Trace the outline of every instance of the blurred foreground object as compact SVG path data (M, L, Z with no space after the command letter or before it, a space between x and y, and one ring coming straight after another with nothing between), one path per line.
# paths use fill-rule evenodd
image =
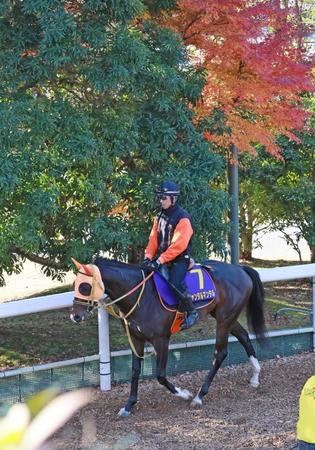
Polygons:
M12 406L5 417L0 420L0 450L36 450L55 432L66 423L69 418L78 410L91 401L92 397L91 390L84 389L68 392L58 396L58 389L54 388L50 388L40 392L31 398L25 403L18 403Z
M299 450L315 450L315 375L312 375L307 381L303 387L300 397L299 404L299 418L297 426L297 437L299 441Z

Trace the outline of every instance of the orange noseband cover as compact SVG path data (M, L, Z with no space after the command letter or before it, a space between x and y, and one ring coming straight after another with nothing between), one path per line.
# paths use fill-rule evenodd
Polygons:
M91 264L87 265L81 265L80 270L76 277L74 285L75 289L75 297L79 299L86 300L92 300L97 301L101 299L104 294L104 290L105 290L104 286L99 269L96 265ZM90 295L85 296L80 293L79 288L81 283L88 283L91 287L91 291Z

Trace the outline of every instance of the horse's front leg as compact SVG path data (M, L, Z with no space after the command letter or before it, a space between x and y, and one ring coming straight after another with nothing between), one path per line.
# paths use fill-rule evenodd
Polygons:
M227 355L228 335L228 331L224 328L220 330L217 324L216 339L214 357L213 364L211 369L208 373L203 384L202 384L201 388L197 394L192 401L191 406L202 405L202 401L203 397L207 394L211 383L213 379Z
M168 357L168 350L169 338L159 338L159 340L153 344L156 352L156 361L157 375L157 379L160 384L164 386L173 394L178 397L188 400L192 395L188 390L177 387L167 380L166 375L166 369Z
M141 370L142 359L144 352L144 345L145 341L132 337L132 341L135 349L137 353L137 355L132 351L132 373L131 386L129 398L125 406L121 408L118 414L119 416L124 417L129 416L131 412L132 407L137 403L138 391L138 386L139 378Z

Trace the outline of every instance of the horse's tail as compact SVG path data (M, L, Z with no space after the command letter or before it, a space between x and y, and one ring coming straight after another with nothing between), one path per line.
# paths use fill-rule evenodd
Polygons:
M248 266L241 266L244 271L249 275L251 279L253 284L253 288L247 305L247 319L249 327L255 334L259 342L262 343L265 341L266 333L266 327L264 313L264 309L265 297L264 288L262 283L258 272L254 269Z

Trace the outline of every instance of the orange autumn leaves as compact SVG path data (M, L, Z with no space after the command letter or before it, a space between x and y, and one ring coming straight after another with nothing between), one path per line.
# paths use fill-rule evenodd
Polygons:
M303 31L298 13L294 8L282 7L280 1L257 1L251 2L243 0L179 0L177 12L161 19L161 23L172 28L181 34L188 49L192 49L192 61L206 70L206 84L204 88L202 99L196 107L196 112L199 119L209 115L218 108L225 116L224 131L219 134L210 129L204 133L205 138L224 148L234 144L242 151L255 152L254 144L259 143L264 145L268 151L276 156L280 156L280 150L276 144L275 139L278 134L285 134L291 139L296 139L292 130L298 130L303 127L306 116L301 105L300 94L304 91L313 90L311 78L311 64L303 60L303 49L299 47Z

